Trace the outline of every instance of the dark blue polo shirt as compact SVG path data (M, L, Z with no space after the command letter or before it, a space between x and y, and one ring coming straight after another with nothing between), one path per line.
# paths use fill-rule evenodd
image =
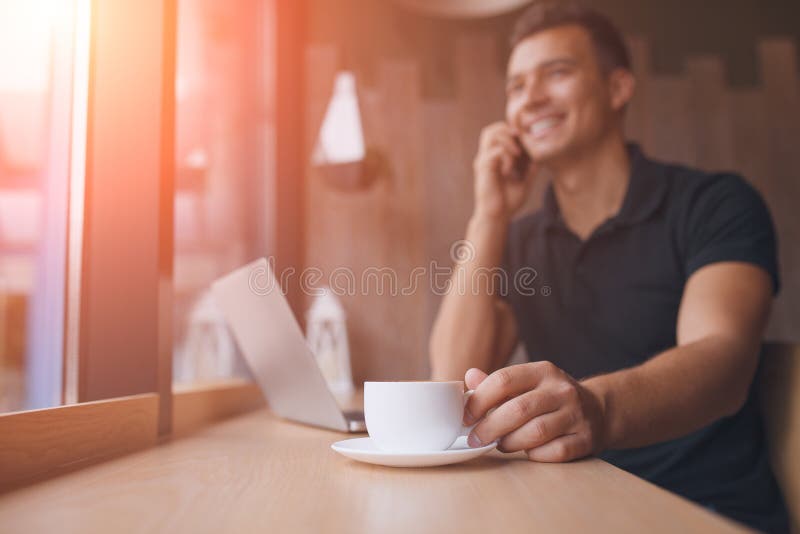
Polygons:
M747 262L763 268L772 277L775 293L779 287L775 234L769 213L759 194L739 176L732 174L709 174L693 169L660 163L646 158L635 145L628 145L632 174L620 212L603 223L583 242L563 223L552 187L547 190L542 209L511 224L505 256L505 267L513 277L523 269L536 271L533 287L509 284L507 296L519 326L520 336L530 360L550 360L577 379L632 367L676 345L676 321L686 280L701 267L721 261ZM787 530L785 507L767 461L767 451L753 389L741 411L683 437L647 447L607 451L600 458L656 484L756 528L769 531Z

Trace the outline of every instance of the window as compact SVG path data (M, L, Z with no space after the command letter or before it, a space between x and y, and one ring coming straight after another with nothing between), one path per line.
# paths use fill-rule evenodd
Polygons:
M173 377L175 383L191 383L248 375L225 323L207 290L213 280L259 256L269 255L272 248L272 175L274 118L271 106L274 90L268 81L274 65L270 49L273 37L265 2L246 0L222 3L211 1L183 0L178 5L176 81L175 213L174 300L173 334L174 354Z
M99 460L153 445L165 437L180 435L218 418L264 405L257 386L238 379L172 391L173 363L177 382L192 383L246 374L221 333L212 307L205 307L204 291L215 277L257 256L275 255L279 267L299 264L302 248L302 107L303 3L243 0L222 4L212 0L114 0L0 0L0 170L0 413L0 432L0 491ZM276 233L278 219L287 230ZM195 360L200 351L208 360Z
M47 407L61 404L65 268L69 190L71 115L73 95L74 69L74 47L77 2L65 0L0 0L0 107L0 412Z

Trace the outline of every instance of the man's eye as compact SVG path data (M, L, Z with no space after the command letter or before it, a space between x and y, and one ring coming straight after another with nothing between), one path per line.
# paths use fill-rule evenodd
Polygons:
M569 69L565 68L558 68L560 69L555 69L550 71L549 73L551 77L561 77L565 76L569 73Z

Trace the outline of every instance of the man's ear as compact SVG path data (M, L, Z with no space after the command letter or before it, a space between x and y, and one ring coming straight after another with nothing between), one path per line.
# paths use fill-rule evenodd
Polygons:
M634 94L636 83L635 78L631 71L623 68L616 68L608 75L609 92L612 108L616 111L622 110L629 102L632 98Z

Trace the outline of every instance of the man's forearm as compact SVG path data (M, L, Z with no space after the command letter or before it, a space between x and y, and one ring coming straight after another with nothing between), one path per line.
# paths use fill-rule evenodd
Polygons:
M474 214L470 220L466 234L467 260L455 264L449 290L444 298L431 335L430 350L432 378L437 379L462 379L467 369L471 367L488 368L491 358L496 327L491 270L500 265L507 232L508 222L503 219ZM482 270L489 270L487 274L475 275Z
M708 337L690 344L673 348L636 367L586 379L582 383L601 400L605 412L603 449L617 449L639 447L679 437L709 424L718 418L735 413L744 402L756 368L758 345L719 337Z

